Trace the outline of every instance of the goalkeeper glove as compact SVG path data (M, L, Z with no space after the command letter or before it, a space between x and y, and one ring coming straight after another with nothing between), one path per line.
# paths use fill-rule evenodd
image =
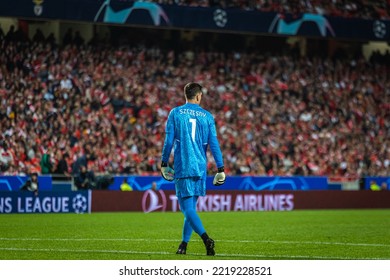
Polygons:
M213 185L218 186L219 186L225 183L226 176L224 172L224 167L220 167L219 169L218 167L218 172L215 176L213 181Z
M170 168L166 162L162 162L161 165L161 174L164 179L168 181L173 181L174 179L174 171L171 167Z

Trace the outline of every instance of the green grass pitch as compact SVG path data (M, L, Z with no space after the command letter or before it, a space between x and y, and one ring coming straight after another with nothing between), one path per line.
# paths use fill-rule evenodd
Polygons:
M11 214L0 215L0 259L5 260L166 260L204 260L208 259L229 260L263 259L274 260L359 260L390 259L390 210L327 210L297 211L287 212L199 212L208 233L216 242L216 257L205 256L205 250L199 237L194 233L187 249L187 255L176 255L175 252L181 239L181 229L183 218L182 213L112 213L74 214Z

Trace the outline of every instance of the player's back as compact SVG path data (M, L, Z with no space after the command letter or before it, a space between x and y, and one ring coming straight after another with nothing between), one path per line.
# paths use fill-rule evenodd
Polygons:
M214 121L212 115L207 111L196 104L187 103L174 109L174 116L173 120L175 129L174 142L174 156L175 160L174 165L176 178L197 177L201 177L205 176L207 163L206 153L210 129L210 123Z

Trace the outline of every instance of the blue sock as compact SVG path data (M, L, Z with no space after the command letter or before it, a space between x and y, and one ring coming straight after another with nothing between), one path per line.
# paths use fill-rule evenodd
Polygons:
M198 197L186 197L184 198L180 198L178 199L181 210L185 216L182 235L183 233L183 241L188 242L191 236L193 230L200 236L205 233L205 230L199 216L198 215L196 211L196 205Z

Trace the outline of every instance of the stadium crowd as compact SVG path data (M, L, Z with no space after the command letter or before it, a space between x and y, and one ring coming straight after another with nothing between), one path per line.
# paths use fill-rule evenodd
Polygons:
M200 82L205 90L202 105L214 114L227 174L360 176L369 175L390 175L390 65L362 58L334 60L328 58L298 57L291 55L269 55L252 52L195 52L190 51L176 52L172 49L165 50L154 47L130 46L114 47L70 44L61 47L43 40L23 41L16 40L11 37L0 39L0 165L2 174L17 174L34 172L77 174L83 165L96 173L124 174L159 174L160 157L164 135L164 124L170 109L183 103L183 86L190 81ZM216 170L210 156L210 173Z
M267 12L278 12L284 14L291 14L295 15L303 13L313 13L331 16L352 18L351 17L367 19L390 19L390 0L374 1L360 0L356 1L348 0L274 0L206 0L199 1L189 0L155 0L155 2L162 4L182 5L187 6L207 7L238 8L246 10L251 10Z

